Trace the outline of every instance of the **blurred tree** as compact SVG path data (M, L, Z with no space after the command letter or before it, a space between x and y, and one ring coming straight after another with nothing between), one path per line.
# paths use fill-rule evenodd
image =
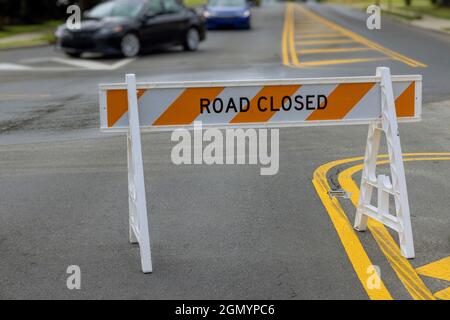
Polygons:
M42 0L38 1L34 0L0 0L0 28L4 25L8 24L25 23L35 23L44 21L50 19L63 19L67 16L66 11L67 6L74 4L79 4L83 11L103 1L101 0L80 0L76 1L72 0Z

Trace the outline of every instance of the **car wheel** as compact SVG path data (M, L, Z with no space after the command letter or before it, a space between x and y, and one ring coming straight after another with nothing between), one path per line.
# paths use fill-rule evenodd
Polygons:
M247 22L244 27L244 29L249 30L251 29L251 21L250 17L247 21Z
M140 42L139 38L134 34L133 33L129 33L124 36L121 41L121 47L120 45L122 55L128 58L137 56L140 50L141 45Z
M186 34L183 46L186 51L196 51L198 48L200 40L200 36L199 31L195 28L190 28Z

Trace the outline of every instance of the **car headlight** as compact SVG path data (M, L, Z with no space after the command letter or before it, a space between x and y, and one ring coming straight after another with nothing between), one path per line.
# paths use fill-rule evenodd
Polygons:
M250 10L245 10L242 14L243 17L249 17L250 15Z
M119 33L123 31L124 31L124 30L123 26L117 26L115 27L114 27L112 31L115 33Z
M203 11L203 17L206 18L210 17L211 15L212 14L208 11L207 10Z

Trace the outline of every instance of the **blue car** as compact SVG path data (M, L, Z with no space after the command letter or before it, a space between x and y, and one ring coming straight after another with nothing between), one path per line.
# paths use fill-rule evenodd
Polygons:
M250 7L246 0L210 0L205 7L203 14L208 29L224 27L233 27L247 29L251 29L251 14Z

